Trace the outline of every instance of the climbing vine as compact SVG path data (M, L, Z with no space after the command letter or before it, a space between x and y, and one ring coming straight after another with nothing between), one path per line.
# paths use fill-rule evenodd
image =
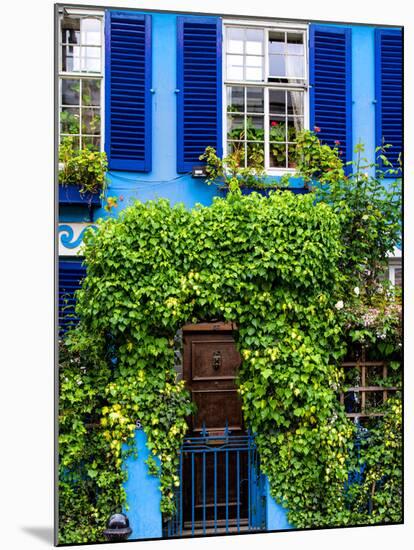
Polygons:
M88 273L78 297L79 326L65 339L68 349L92 358L72 380L64 366L61 393L61 444L62 468L72 471L71 462L78 463L71 446L76 440L80 461L88 464L81 474L98 487L99 499L119 508L123 498L120 482L122 477L123 444L131 440L137 419L141 421L154 457L151 468L160 470L162 510L166 517L174 511L173 488L177 483L177 453L187 428L186 419L193 409L183 382L175 383L173 337L184 323L219 318L238 322L237 345L243 357L239 383L246 420L257 436L258 448L275 497L288 503L297 525L329 524L337 504L331 499L346 477L345 455L352 430L340 409L333 391L340 381L332 360L341 354L340 330L335 305L339 275L336 263L341 250L338 220L327 205L314 206L312 198L280 191L268 197L231 195L226 199L216 199L211 207L199 206L190 212L180 205L172 207L165 201L138 203L122 212L119 218L99 222L99 231L86 235L85 258ZM93 440L99 441L98 450L105 457L87 461ZM75 403L67 385L77 388L82 407ZM88 432L84 426L88 416L97 426ZM62 540L67 540L62 523Z

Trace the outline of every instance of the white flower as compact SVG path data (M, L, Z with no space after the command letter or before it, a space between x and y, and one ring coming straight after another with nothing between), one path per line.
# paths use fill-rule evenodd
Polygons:
M360 292L359 286L358 288L357 285L354 289L354 294L355 292L356 296L359 296Z
M337 310L341 310L344 306L344 304L342 300L338 301L335 305L335 307Z

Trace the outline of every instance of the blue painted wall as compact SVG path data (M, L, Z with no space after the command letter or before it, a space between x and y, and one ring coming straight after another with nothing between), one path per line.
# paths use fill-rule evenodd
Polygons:
M129 540L162 537L162 515L160 511L161 496L159 478L149 475L147 466L144 461L149 457L150 453L146 445L147 439L145 433L142 429L136 429L135 441L138 454L137 458L129 456L124 465L128 472L128 478L124 486L126 494L128 509L124 510L129 520L132 533Z
M287 518L288 510L281 505L276 503L270 494L270 485L268 479L266 478L265 486L266 506L266 529L271 531L274 530L289 530L295 528L289 522Z

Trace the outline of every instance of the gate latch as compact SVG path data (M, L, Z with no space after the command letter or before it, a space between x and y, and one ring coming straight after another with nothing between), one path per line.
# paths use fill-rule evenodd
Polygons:
M215 351L213 354L213 369L217 371L220 368L221 364L221 352L219 351Z

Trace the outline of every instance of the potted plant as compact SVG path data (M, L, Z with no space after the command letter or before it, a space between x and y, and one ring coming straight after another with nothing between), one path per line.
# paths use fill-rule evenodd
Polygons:
M87 148L78 150L74 149L70 138L63 140L59 148L59 202L69 204L86 204L90 207L100 205L100 197L105 188L107 165L107 158L105 153Z

